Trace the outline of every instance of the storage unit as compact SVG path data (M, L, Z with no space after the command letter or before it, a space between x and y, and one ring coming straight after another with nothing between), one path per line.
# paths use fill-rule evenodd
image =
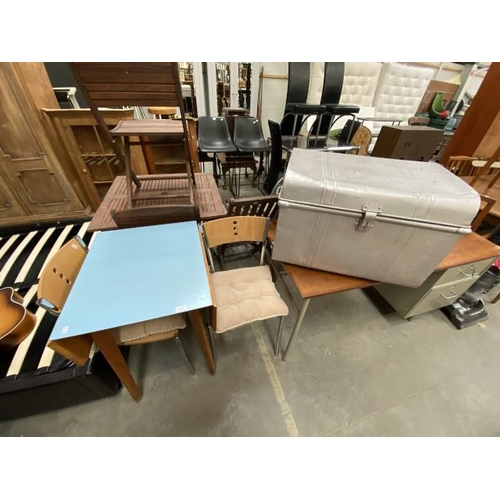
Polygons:
M372 156L377 157L421 161L429 161L433 155L443 137L443 130L425 126L383 126L381 130L372 152Z
M395 310L402 317L407 318L444 307L453 303L478 280L481 275L488 270L497 257L493 257L465 265L451 268L447 270L433 273L422 285L416 288L409 288L396 285L384 284L379 285L375 288Z
M279 203L280 209L273 255L276 260L318 269L411 287L421 286L462 235L470 233L470 224L480 205L480 197L474 189L439 164L376 158L308 150L293 149L285 176Z

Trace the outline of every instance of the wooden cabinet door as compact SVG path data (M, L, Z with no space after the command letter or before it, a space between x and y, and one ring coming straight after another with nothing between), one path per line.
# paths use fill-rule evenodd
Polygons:
M11 187L4 178L0 185L0 219L6 219L14 217L20 217L24 216L28 213L27 208L23 205L21 201L16 198Z
M5 180L4 184L10 185L15 192L11 198L17 195L22 201L23 207L16 207L26 215L63 214L83 210L84 206L63 174L61 166L44 132L39 113L26 85L32 85L36 83L27 81L25 76L16 65L35 65L40 63L0 63L0 176ZM28 72L28 77L33 77L34 72Z

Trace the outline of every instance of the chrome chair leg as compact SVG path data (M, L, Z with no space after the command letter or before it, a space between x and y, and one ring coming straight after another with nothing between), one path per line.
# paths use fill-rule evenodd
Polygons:
M179 349L188 363L192 374L193 375L197 374L194 366L185 349L178 335L174 338Z
M280 346L282 331L283 329L285 316L280 316L278 329L276 342L274 354L275 354L275 357L279 356Z

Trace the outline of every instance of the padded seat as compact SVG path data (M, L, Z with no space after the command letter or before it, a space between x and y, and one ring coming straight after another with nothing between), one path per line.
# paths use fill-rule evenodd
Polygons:
M215 333L221 333L258 320L268 319L288 315L288 307L281 298L273 283L269 266L257 266L217 272L211 275L217 305L216 312L217 316Z
M285 113L290 113L310 115L314 115L321 114L327 111L325 106L320 104L296 103L287 103L285 106Z
M140 344L169 339L176 337L178 330L186 328L186 323L184 314L177 314L120 327L114 336L119 345L129 345L140 340Z
M326 112L336 115L342 116L359 113L360 107L355 105L347 104L325 104Z

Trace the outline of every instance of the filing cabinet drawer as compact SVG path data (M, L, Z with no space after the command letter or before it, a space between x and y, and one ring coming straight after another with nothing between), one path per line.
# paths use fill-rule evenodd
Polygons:
M478 279L479 275L476 275L475 277L439 286L433 287L415 306L405 317L408 317L434 310L444 307L453 303Z
M495 259L490 259L483 260L448 269L440 277L433 285L436 286L447 284L466 279L478 278L482 273L486 271Z

